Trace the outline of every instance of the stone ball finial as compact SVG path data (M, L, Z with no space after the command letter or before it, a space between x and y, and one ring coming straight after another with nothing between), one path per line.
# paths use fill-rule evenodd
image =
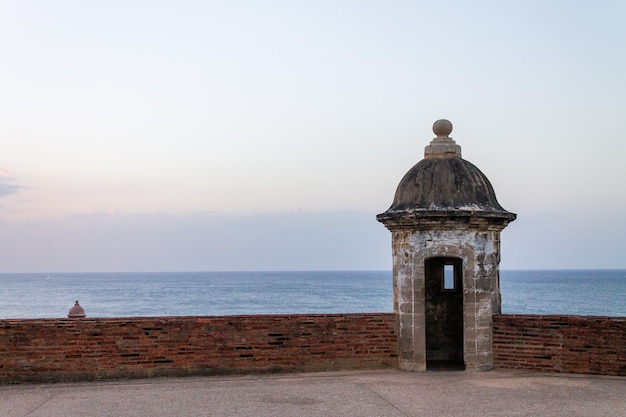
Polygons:
M433 125L433 131L437 137L448 137L449 135L452 131L453 127L452 123L448 120L444 119L440 119L440 120L435 121Z
M449 135L452 131L453 127L451 122L445 119L441 119L434 122L433 127L433 131L436 135L436 136L425 149L424 156L425 158L442 157L461 157L461 148Z
M68 318L82 318L86 317L85 311L84 311L83 307L80 306L78 301L77 299L74 306L70 309L68 314Z

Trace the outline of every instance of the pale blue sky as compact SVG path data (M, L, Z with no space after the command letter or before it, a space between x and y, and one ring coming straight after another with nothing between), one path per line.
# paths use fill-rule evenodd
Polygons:
M626 3L622 1L467 1L463 2L401 1L0 1L0 271L283 269L390 269L390 234L373 216L389 207L397 184L408 169L423 157L423 149L432 138L431 124L438 118L449 118L464 155L489 177L503 206L519 216L503 233L502 268L625 268L626 204L626 127Z

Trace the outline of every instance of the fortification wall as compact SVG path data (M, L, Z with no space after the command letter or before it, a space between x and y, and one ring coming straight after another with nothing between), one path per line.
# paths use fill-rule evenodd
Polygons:
M553 372L626 376L626 317L571 316L561 315L493 315L493 338L494 368L499 369L518 369Z
M204 375L234 373L329 371L367 369L394 369L398 368L396 318L394 313L364 313L358 314L301 315L274 315L195 317L92 318L82 319L22 319L0 320L0 383L32 382L164 376ZM495 368L539 371L626 376L626 317L511 315L493 315L493 348Z
M30 382L159 376L164 375L199 375L233 373L325 371L388 368L397 368L397 340L394 314L364 314L190 317L52 319L28 319L0 320L0 383Z

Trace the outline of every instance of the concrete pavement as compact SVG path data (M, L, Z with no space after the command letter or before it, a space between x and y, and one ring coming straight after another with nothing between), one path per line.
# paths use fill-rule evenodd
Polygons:
M392 417L415 416L494 416L591 417L626 416L626 378L496 371L476 373L457 371L443 371L419 373L385 370L323 373L175 378L0 386L0 417L20 417L183 416L187 417L204 416L379 416Z

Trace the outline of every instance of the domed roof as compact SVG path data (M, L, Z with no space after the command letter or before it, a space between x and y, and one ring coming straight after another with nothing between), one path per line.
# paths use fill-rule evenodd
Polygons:
M516 215L507 211L498 203L492 185L484 174L475 165L461 158L461 148L448 136L452 130L452 124L446 120L439 120L432 126L436 136L425 149L425 158L409 170L398 185L392 205L386 212L377 216L378 220L384 222L388 219L409 214L413 217L446 217L473 216L499 218L507 223L515 219Z
M82 318L86 317L85 311L84 310L82 306L80 306L78 300L77 300L74 305L70 310L68 314L68 318Z
M497 201L493 188L486 176L473 164L461 158L428 158L421 161L408 171L398 185L393 202L388 211L425 210L458 210L505 211Z

